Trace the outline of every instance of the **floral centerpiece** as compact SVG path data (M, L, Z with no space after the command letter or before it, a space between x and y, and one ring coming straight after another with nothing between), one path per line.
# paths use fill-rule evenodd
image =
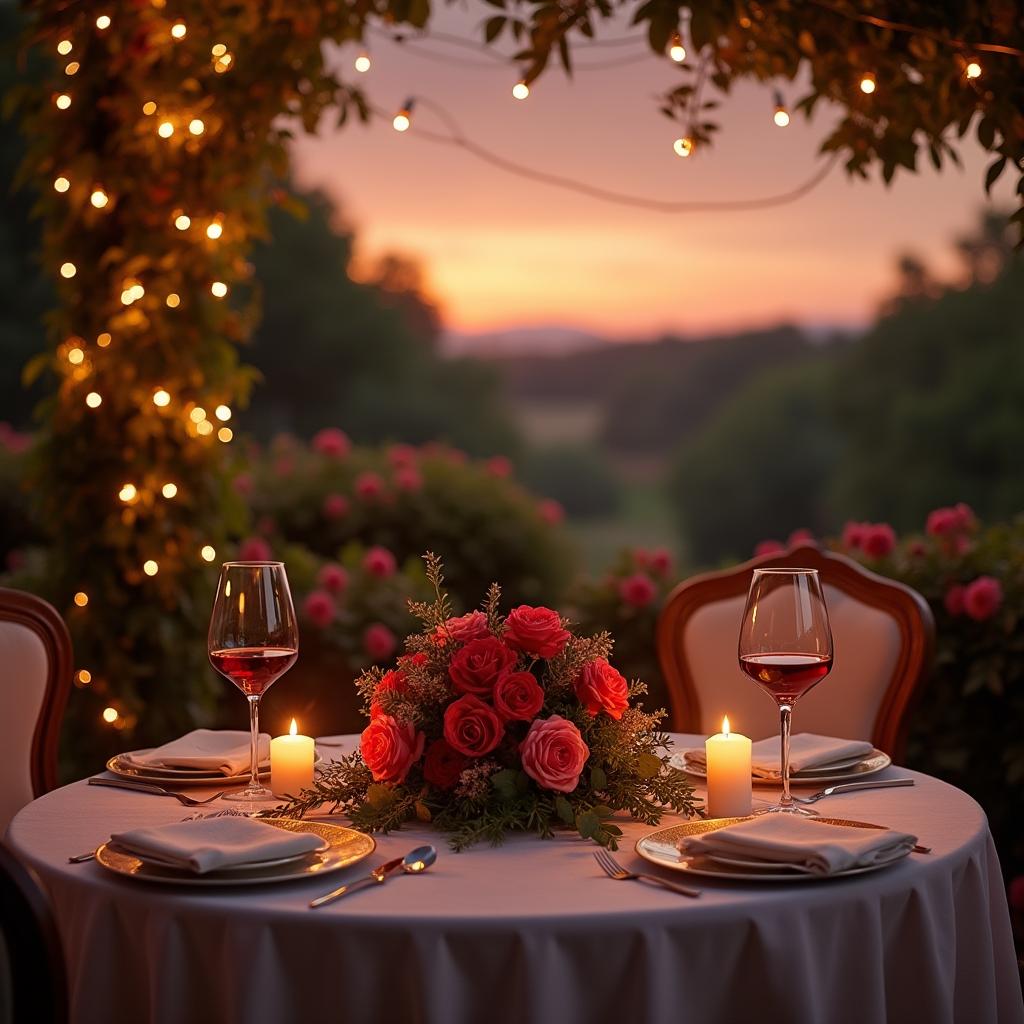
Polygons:
M592 637L575 636L555 610L520 605L503 617L499 612L500 588L493 584L481 609L456 618L444 590L439 558L427 555L427 575L435 595L433 602L409 604L424 629L406 640L406 652L392 669L371 668L356 681L369 719L357 751L326 766L311 789L302 792L274 814L294 817L326 804L349 816L355 826L368 831L389 831L410 820L430 821L449 834L456 851L484 839L496 844L510 831L528 831L549 838L557 827L573 828L582 836L614 849L622 830L611 820L617 810L654 825L666 809L688 815L696 813L695 795L684 774L668 765L670 738L657 727L664 713L647 714L630 702L647 691L642 681L628 682L608 661L613 642L606 632Z

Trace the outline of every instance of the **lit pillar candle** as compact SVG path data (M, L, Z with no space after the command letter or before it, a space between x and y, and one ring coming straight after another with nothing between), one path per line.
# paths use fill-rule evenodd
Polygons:
M315 752L313 738L297 734L297 725L294 718L291 723L290 734L273 738L271 742L271 788L275 795L297 795L301 789L310 787L313 783Z
M752 806L751 741L748 737L730 732L728 718L723 719L722 733L710 736L705 742L707 778L707 810L710 817L737 817L750 815Z

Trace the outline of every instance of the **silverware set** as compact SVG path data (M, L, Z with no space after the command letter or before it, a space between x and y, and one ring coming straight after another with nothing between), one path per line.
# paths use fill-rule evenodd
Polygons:
M88 779L88 785L121 789L174 798L185 806L194 807L206 805L224 796L226 791L221 791L202 799L191 797L177 791L169 790L154 784L126 780L92 777Z
M622 867L607 851L601 849L594 853L594 857L601 869L613 880L637 880L659 885L680 895L695 898L701 896L699 891L675 883L656 875L644 873L631 872Z

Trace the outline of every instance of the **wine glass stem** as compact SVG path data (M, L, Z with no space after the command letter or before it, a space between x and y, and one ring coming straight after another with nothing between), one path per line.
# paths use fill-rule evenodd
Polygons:
M247 695L249 704L251 743L250 749L251 761L251 776L249 786L250 790L260 789L259 768L259 707L260 697L256 695Z
M781 766L783 789L780 806L789 808L793 803L790 793L790 773L789 764L791 721L792 707L787 704L780 704Z

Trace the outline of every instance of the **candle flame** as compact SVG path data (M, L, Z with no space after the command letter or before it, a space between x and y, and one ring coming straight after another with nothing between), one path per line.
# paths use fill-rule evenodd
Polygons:
M729 737L730 731L729 720L727 716L723 716L722 733L725 737Z
M297 736L297 723L294 717L291 721L290 730L290 736Z

